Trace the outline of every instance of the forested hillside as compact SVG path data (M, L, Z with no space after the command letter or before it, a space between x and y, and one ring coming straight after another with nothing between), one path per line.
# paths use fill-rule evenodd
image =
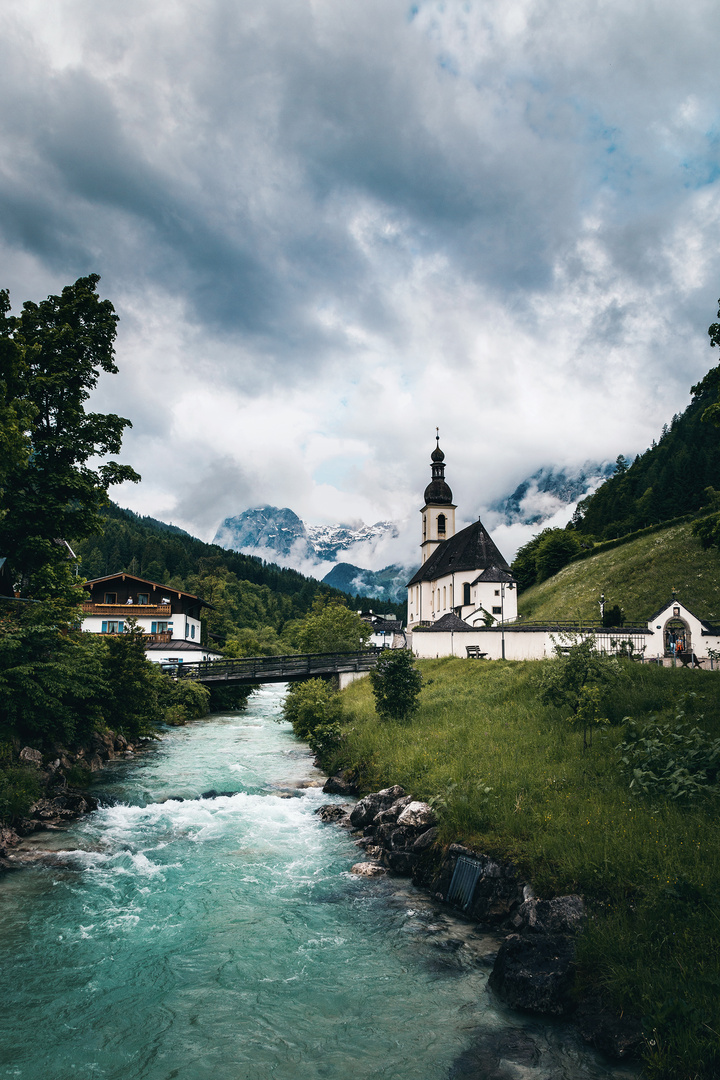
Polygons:
M720 488L720 434L714 425L703 421L703 413L717 402L720 388L720 367L715 367L692 389L693 399L685 412L674 417L670 426L664 428L659 441L628 465L621 457L616 473L591 496L579 503L574 522L576 530L597 540L613 538L696 511L712 502L712 493L708 494L707 488Z

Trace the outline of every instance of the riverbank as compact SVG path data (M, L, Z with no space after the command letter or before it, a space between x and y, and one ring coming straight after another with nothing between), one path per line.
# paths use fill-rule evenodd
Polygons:
M155 740L142 737L130 743L122 734L107 730L102 733L94 733L85 743L70 749L60 743L45 752L35 747L25 746L20 749L16 765L12 768L12 781L7 786L7 816L5 822L0 821L0 870L16 868L22 861L17 854L24 838L38 831L63 830L70 822L98 808L98 801L88 790L92 777L109 762L118 759L132 759Z
M720 950L713 904L720 885L717 797L712 791L685 804L668 798L635 796L628 788L634 773L622 764L623 717L631 714L644 721L651 712L674 723L679 732L696 728L715 738L720 734L720 711L715 673L697 673L626 666L622 680L602 704L611 724L595 734L594 747L583 755L581 734L572 729L559 710L540 704L538 693L542 664L476 664L456 659L420 664L425 680L420 713L409 725L378 721L367 681L358 682L342 693L346 718L343 741L330 766L351 768L362 792L399 784L438 810L440 843L459 843L474 852L513 864L543 900L558 895L581 894L590 914L578 944L578 989L582 996L598 995L618 1014L640 1018L645 1036L645 1066L648 1076L677 1079L718 1076Z

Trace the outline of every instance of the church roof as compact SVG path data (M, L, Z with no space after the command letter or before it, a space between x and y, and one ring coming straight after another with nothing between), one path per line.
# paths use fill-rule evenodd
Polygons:
M447 632L451 631L456 632L476 632L476 628L469 625L455 614L451 612L443 616L428 626L418 626L414 628L413 633L424 632Z
M409 582L408 587L424 581L431 581L458 571L483 571L491 568L495 571L509 571L509 566L480 520L478 520L438 546ZM492 578L484 580L498 580Z
M512 574L496 566L488 566L471 584L473 585L484 582L499 583L514 583L515 579L513 578Z

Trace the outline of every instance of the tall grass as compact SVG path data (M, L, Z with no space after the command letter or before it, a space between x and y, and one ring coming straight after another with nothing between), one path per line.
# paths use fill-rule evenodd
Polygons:
M583 754L581 733L573 730L560 709L541 705L538 694L542 662L496 663L443 659L420 664L425 680L419 715L408 725L379 720L375 713L368 679L353 683L343 694L347 719L340 763L354 766L367 790L399 782L417 797L433 799L439 808L442 839L465 842L489 854L513 859L541 895L581 892L588 901L591 917L579 943L580 985L601 990L614 1006L644 1019L647 1076L677 1080L720 1076L720 915L716 899L720 892L720 800L713 792L688 805L631 796L628 776L619 763L624 715L640 719L662 711L669 716L680 708L714 737L720 735L720 674L624 664L622 679L605 697L602 710L612 724L596 732L592 749Z

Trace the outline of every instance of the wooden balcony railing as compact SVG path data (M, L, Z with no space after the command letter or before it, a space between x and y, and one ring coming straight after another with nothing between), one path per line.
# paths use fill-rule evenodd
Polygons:
M143 605L139 604L103 604L89 602L81 604L83 613L112 618L129 617L133 616L138 617L171 617L172 611L170 604Z

